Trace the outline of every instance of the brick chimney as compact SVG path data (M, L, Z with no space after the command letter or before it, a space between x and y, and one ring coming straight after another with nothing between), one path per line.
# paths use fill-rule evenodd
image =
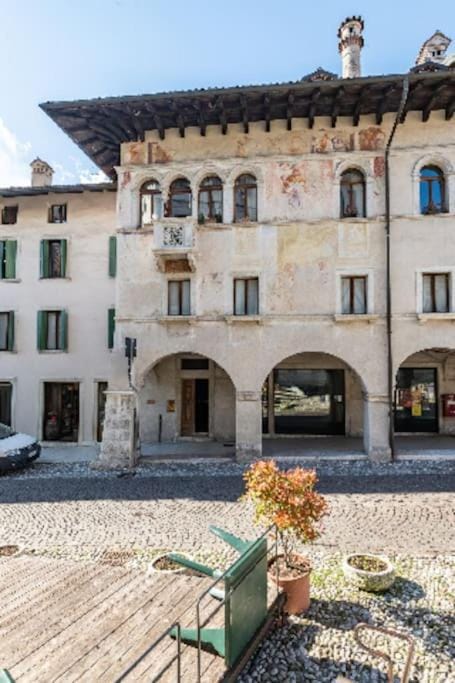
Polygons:
M364 27L363 19L359 16L352 16L345 19L341 24L338 31L339 42L338 47L342 60L342 78L357 78L361 76L361 62L360 60L361 50L364 44L364 40L362 34Z
M53 174L54 172L51 166L44 161L37 157L32 161L30 165L32 170L31 177L31 183L32 187L39 187L48 186L52 185Z

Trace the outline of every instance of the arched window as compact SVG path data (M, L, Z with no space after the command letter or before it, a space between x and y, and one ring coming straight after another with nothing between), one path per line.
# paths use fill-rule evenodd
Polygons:
M445 207L444 186L444 174L437 166L424 166L420 172L420 210L422 214L434 214L443 212Z
M169 191L169 206L168 215L171 217L186 217L191 215L192 211L192 196L190 182L185 178L178 178L171 183Z
M161 190L158 182L154 180L150 180L143 184L140 191L141 201L141 222L143 226L151 223L154 220L161 218L163 214L163 207Z
M242 174L236 179L234 187L234 222L250 221L254 222L257 221L257 182L255 177L250 174Z
M341 174L340 189L340 212L341 218L356 217L366 217L365 187L365 179L363 173L355 169L349 169Z
M209 221L221 223L223 219L223 187L221 179L217 176L211 176L206 178L201 182L199 190L199 196L198 217L200 222Z

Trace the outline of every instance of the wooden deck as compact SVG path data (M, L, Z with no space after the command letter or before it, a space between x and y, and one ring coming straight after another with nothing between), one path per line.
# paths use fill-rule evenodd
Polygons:
M124 680L129 682L144 681L150 682L176 650L176 643L169 636L150 654L144 654L161 633L177 619L183 627L194 627L196 623L195 603L198 596L210 583L208 579L179 575L148 574L120 567L97 564L88 564L26 556L0 558L0 666L8 669L15 680L24 683L57 681L61 683L98 681L113 683L135 662L139 663ZM224 659L203 652L203 681L209 683L217 682L224 672ZM189 683L196 681L196 648L182 646L182 682ZM176 664L160 678L160 683L174 683L176 679ZM205 614L218 604L210 597L204 604ZM222 609L218 615L210 625L221 625Z

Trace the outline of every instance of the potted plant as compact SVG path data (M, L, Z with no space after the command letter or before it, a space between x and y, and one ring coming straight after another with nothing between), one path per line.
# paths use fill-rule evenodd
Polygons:
M285 592L287 596L285 609L290 614L296 614L306 610L310 603L310 579L311 565L309 559L296 552L295 546L298 542L303 543L313 541L321 534L317 524L328 511L328 505L324 497L315 491L317 480L316 471L297 467L284 471L280 470L275 461L259 461L251 465L244 475L246 486L245 499L252 501L255 508L255 521L275 525L282 552L269 564L269 572L273 578Z

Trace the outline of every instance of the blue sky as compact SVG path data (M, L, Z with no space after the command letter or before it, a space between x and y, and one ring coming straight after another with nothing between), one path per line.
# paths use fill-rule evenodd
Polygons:
M321 66L339 74L340 68L336 33L340 22L346 15L361 14L365 21L365 45L362 61L363 74L403 73L413 64L420 44L438 28L454 39L449 51L455 51L455 0L441 0L437 2L334 0L311 2L303 0L230 0L224 3L213 0L13 0L0 0L1 34L0 47L0 186L28 183L29 174L28 163L35 155L45 159L57 170L56 182L78 182L80 178L86 179L97 169L37 106L41 101L143 93L167 90L295 80Z

